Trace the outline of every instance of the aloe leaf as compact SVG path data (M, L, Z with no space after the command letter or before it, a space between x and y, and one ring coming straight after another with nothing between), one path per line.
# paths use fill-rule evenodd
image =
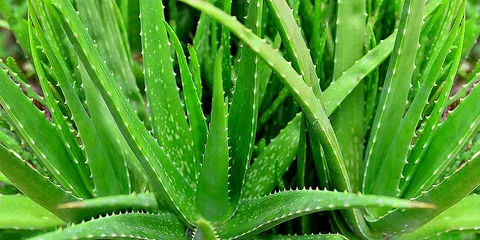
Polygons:
M364 81L361 81L346 98L331 116L332 127L333 127L342 152L342 154L349 177L352 184L352 190L355 192L360 189L361 181L361 170L362 166L363 152L365 105L365 86ZM340 1L337 5L336 36L333 81L354 64L359 59L363 56L365 43L367 39L366 16L366 6L365 1L352 0L350 1Z
M277 179L282 177L289 167L295 158L298 149L300 132L299 133L301 116L297 115L294 119L290 121L286 127L282 129L279 133L253 162L247 172L245 183L243 187L242 194L243 198L249 198L263 196L271 192L277 184Z
M75 138L58 104L60 102L56 99L52 90L53 88L52 84L48 81L42 66L40 60L37 50L35 50L31 53L33 61L45 99L51 115L61 135L61 137L67 149L83 182L90 194L93 194L93 184L90 178L90 171L85 161L85 157L81 151L79 143ZM36 47L33 36L34 36L34 32L33 27L30 22L29 27L30 45L35 47L32 49L36 49Z
M43 113L38 110L27 97L23 94L18 86L10 79L7 71L3 69L0 72L0 102L3 107L14 124L17 131L29 145L55 178L61 183L63 187L69 190L74 191L77 196L84 197L89 197L90 195L83 183L61 139L61 138L53 124L46 119ZM45 139L51 139L46 142Z
M401 181L400 185L402 192L406 189L419 165L419 164L428 148L428 147L431 142L433 137L438 129L440 121L443 115L445 107L449 105L448 101L454 82L457 71L458 64L455 64L450 67L448 75L446 81L444 82L440 96L435 102L435 106L430 116L428 117L427 122L421 134L417 140L413 149L408 159L408 163L403 170L403 175L406 177ZM458 63L458 54L457 56L457 63Z
M252 239L257 240L325 240L346 240L347 238L339 234L312 234L310 235L269 235L261 236L263 235L253 237Z
M38 205L26 196L22 195L0 195L0 229L32 229L30 230L39 229L52 228L66 224L54 215Z
M390 36L380 42L377 47L372 49L348 69L325 90L320 98L321 99L327 115L330 115L342 102L351 92L359 82L373 70L379 66L393 51L395 40L397 36L397 31L395 31ZM439 6L442 0L435 0L433 1L429 1L425 7L424 16L423 14L424 19L432 14Z
M77 1L76 5L79 11L79 15L83 23L92 37L98 45L98 50L106 61L109 68L113 73L120 86L139 116L144 121L148 121L147 117L147 113L143 99L137 86L133 73L131 61L129 58L130 53L126 51L126 47L120 29L114 7L115 2L111 0L99 1L85 0L83 1Z
M0 59L0 64L1 68L8 69L11 75L15 82L18 82L24 90L26 95L30 98L44 106L46 105L45 99L32 89L32 86L26 82L25 82L23 74L20 71L20 69L14 70L10 63L9 65L9 60L15 61L13 58L9 57L6 64ZM14 63L16 67L14 68L18 68L18 66Z
M158 144L143 125L141 121L130 106L127 100L99 54L95 49L94 43L86 31L71 5L63 1L54 0L54 4L69 21L64 26L69 33L70 40L74 42L74 46L77 47L77 53L93 82L102 95L110 111L127 142L139 160L148 176L152 188L156 193L157 199L165 203L167 207L180 213L183 218L192 224L199 216L194 206L194 193L193 188L182 174L176 167L170 158Z
M435 209L413 210L403 210L397 209L371 223L372 228L385 234L391 236L399 235L410 232L434 218L464 198L480 186L480 175L477 173L480 166L480 153L476 152L470 160L466 162L451 175L444 177L441 182L424 191L419 196L411 199L436 205Z
M109 196L83 200L81 201L68 202L61 204L56 207L59 209L95 209L101 214L116 212L129 209L134 210L154 211L158 210L158 205L155 198L154 194L150 193L143 194L117 195Z
M408 110L397 129L396 134L391 141L391 145L384 158L392 160L383 163L376 177L373 188L375 193L391 196L398 196L400 193L399 185L401 180L404 167L407 161L410 145L412 140L415 136L415 131L420 120L421 120L424 107L427 105L430 94L434 86L446 58L457 35L461 21L463 18L463 12L459 12L457 19L443 46L435 50L431 55L434 62L431 66L427 67L420 80L421 86L418 92ZM460 55L458 55L452 68L457 69L460 62Z
M469 78L459 91L454 95L450 97L447 105L451 105L456 101L460 99L465 97L471 89L473 84L477 82L480 77L480 59L479 59L476 64L475 68L472 71Z
M333 130L325 113L319 101L307 85L303 81L301 77L279 53L240 23L220 10L209 4L204 1L192 0L181 0L191 6L201 10L203 12L208 14L227 27L244 42L250 46L253 51L265 60L268 64L281 78L283 82L291 92L300 105L311 125L314 134L318 135L325 147L325 151L328 159L330 160L332 175L338 177L338 181L335 181L337 189L345 190L350 188L348 180L346 178L346 170L341 160L341 156L339 148L335 138Z
M275 113L277 113L280 108L284 103L286 99L290 96L290 93L287 88L282 88L275 99L265 111L264 110L258 121L258 125L259 129L262 129Z
M302 113L300 127L300 129L299 148L298 146L296 161L297 162L296 169L296 186L300 188L306 187L305 186L305 176L307 156L307 144L306 139L307 131L306 127L305 118Z
M360 81L383 62L392 52L396 36L396 32L380 42L378 46L369 51L346 71L344 72L334 81L330 85L324 92L320 99L323 100L325 111L330 115L354 89Z
M223 56L219 54L215 62L215 70L212 108L211 119L206 146L205 152L197 185L196 194L196 206L200 213L208 220L212 222L221 222L228 216L229 202L229 188L228 184L229 164L228 127L228 121L227 114L228 104L224 100L222 69L222 61Z
M387 74L379 102L366 152L366 166L362 188L364 193L377 192L373 189L378 182L373 179L380 173L380 169L390 142L391 135L394 135L401 121L406 105L407 98L413 72L415 67L414 64L416 55L419 45L419 37L421 29L425 2L422 0L406 0L404 4L400 25L396 39L392 57L391 58Z
M194 183L196 173L192 164L194 156L193 149L193 142L179 95L179 93L175 78L167 33L164 23L163 5L161 1L147 1L141 0L140 3L142 34L143 56L147 97L152 120L152 125L153 135L158 138L158 143L165 148L165 152L171 156L171 160L176 164L190 183ZM152 9L158 9L158 11L152 11Z
M222 63L223 64L222 68L222 72L224 88L227 94L227 97L231 98L232 89L233 85L232 78L232 66L231 43L231 35L229 29L222 26L221 31L221 37L220 44L222 51L223 58ZM227 14L231 14L232 0L223 0L223 6L224 10Z
M480 229L480 208L473 206L478 206L480 203L480 196L476 195L472 195L465 198L447 210L442 213L431 221L422 226L413 232L399 237L399 239L425 239L434 238L451 231L461 230L460 231L476 230Z
M480 122L479 114L480 114L478 106L474 104L480 96L480 90L476 86L471 92L449 116L446 120L439 125L437 130L432 137L431 141L426 150L420 163L404 193L403 196L408 197L412 197L416 195L421 191L431 186L463 147L475 131Z
M230 174L230 181L231 213L236 208L240 199L242 187L244 183L245 176L253 150L257 125L258 112L259 108L259 79L257 65L260 60L252 50L246 46L242 46L240 50L241 57L238 69L238 75L228 118L229 126L234 126L228 129L229 141L229 145L231 146L230 155L232 159ZM263 0L251 0L248 6L248 14L246 18L246 27L252 29L250 30L259 34L261 25Z
M101 196L124 193L121 189L124 187L115 172L115 170L104 160L109 158L105 151L105 144L101 139L98 134L99 129L96 129L92 121L89 117L80 100L76 94L71 83L74 81L66 68L65 64L58 59L57 55L50 45L43 33L35 16L32 15L32 20L35 26L38 38L49 61L53 68L54 73L67 102L72 114L72 118L76 124L79 136L82 140L86 155L86 164L90 167L92 178L94 183L94 187L93 191L94 195Z
M133 238L134 239L160 239L158 240L180 239L185 238L185 232L182 223L174 215L168 214L154 214L132 213L125 213L103 217L63 229L33 237L31 240L66 239L102 238L117 239Z
M188 45L187 47L189 54L189 64L191 72L193 76L193 78L194 84L196 88L196 92L200 101L202 100L202 95L203 89L201 79L201 71L198 57L197 53L192 45Z
M200 168L200 162L202 159L202 155L205 149L205 145L207 141L207 130L206 119L203 113L201 103L198 96L197 88L194 83L193 78L187 63L180 41L171 27L165 22L165 26L169 34L174 47L177 54L180 70L184 96L192 137L194 141L195 165L196 169L194 173L198 173Z
M313 63L310 52L304 39L300 28L294 18L293 10L288 5L286 0L268 0L266 1L273 16L278 29L283 41L282 41L293 61L294 66L303 77L308 86L312 87L314 92L318 98L321 94L320 83L316 73L315 66Z
M285 191L259 198L246 199L242 200L236 213L229 221L217 228L218 235L223 238L230 238L247 237L259 233L288 220L304 215L322 211L328 211L354 207L377 206L386 207L390 206L395 207L409 208L422 207L431 207L431 206L421 203L386 197L361 195L354 195L345 193L315 190L298 190L294 191Z
M36 169L32 168L28 162L20 158L17 153L0 146L0 155L2 160L0 162L0 171L13 182L15 186L27 196L35 202L61 219L68 222L76 222L92 216L96 212L84 210L80 211L60 209L56 208L59 204L67 202L81 200L65 190L62 187L51 182L48 178L41 175Z

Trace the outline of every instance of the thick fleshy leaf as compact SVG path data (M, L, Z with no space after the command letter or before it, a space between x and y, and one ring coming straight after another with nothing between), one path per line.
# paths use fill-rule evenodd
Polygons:
M69 146L67 149L83 182L90 194L93 194L93 183L90 178L90 171L85 162L85 157L81 150L80 146L69 126L67 121L58 104L59 102L55 97L52 88L53 88L52 84L48 81L39 57L38 52L35 47L31 53L33 62L36 70L45 100L53 120L55 123L61 136L65 146ZM29 18L29 27L30 45L35 46L34 36L34 30ZM33 12L28 13L33 16Z
M465 198L441 214L431 221L411 233L402 236L398 239L430 239L452 231L457 231L480 230L480 208L476 207L480 205L480 195L472 195Z
M42 176L37 170L31 167L29 163L20 158L17 153L0 146L0 155L1 159L0 164L0 169L10 181L14 183L15 186L27 196L39 205L46 209L61 219L67 222L77 222L96 215L95 211L87 211L83 210L79 211L74 210L58 209L57 206L62 203L81 200L71 194L71 192L64 191L60 186L53 183L46 177Z
M432 207L431 205L399 199L378 196L358 195L337 192L314 190L297 190L295 191L285 191L259 198L246 199L242 200L236 213L229 221L217 228L218 235L222 238L234 238L250 236L266 230L288 220L304 215L322 211L328 211L356 207L364 207L368 206L377 207L399 207L404 208L427 207Z
M149 178L149 182L158 199L171 209L180 213L183 218L192 223L199 217L194 205L194 192L193 188L172 161L162 148L150 134L129 104L127 100L96 49L92 40L89 36L75 12L74 8L68 3L64 1L53 0L54 4L69 21L63 25L66 31L70 31L69 34L70 40L74 42L79 59L81 60L94 84L100 92L117 124L130 147L138 158Z
M185 231L181 221L173 215L169 214L154 214L132 213L113 215L96 219L53 232L40 235L30 239L32 240L81 239L87 238L98 239L102 238L115 239L123 239L127 238L138 239L157 239L162 240L181 239L185 238Z
M148 103L152 120L152 125L153 135L158 139L158 143L164 147L165 151L170 157L190 183L193 184L196 175L193 163L194 153L192 137L188 125L185 113L181 102L173 68L168 38L164 23L163 2L159 0L151 1L141 0L140 5L142 34L143 56L143 61ZM151 10L156 8L156 12Z
M461 168L457 168L453 174L443 178L441 182L424 191L417 197L411 199L414 200L434 204L436 209L415 209L402 210L398 209L390 212L381 218L370 223L373 229L382 232L387 235L393 236L398 235L415 230L420 226L431 220L464 198L480 186L480 176L477 171L480 167L480 153L476 152L470 160L462 164Z
M243 191L243 198L249 198L263 196L271 192L278 185L277 180L283 176L295 158L299 143L300 124L301 116L298 115L283 129L279 133L253 162L247 173Z
M64 225L65 223L57 217L37 204L26 196L22 195L0 195L0 229L44 229L53 228Z
M222 71L222 62L223 58L220 53L215 61L212 108L211 119L206 146L205 152L197 185L196 194L196 204L197 208L204 218L212 222L221 222L228 217L229 203L229 184L228 180L229 162L228 129L228 119L227 114L228 104L224 99Z
M361 81L331 116L331 122L341 149L346 168L352 185L352 189L355 193L360 190L364 145L364 132L365 102L365 82ZM367 40L366 15L366 5L365 1L352 0L338 1L337 8L336 31L333 82L339 77L347 70L364 55L364 46Z
M312 87L314 92L318 98L321 94L320 83L316 73L315 66L311 57L310 52L304 39L300 28L295 20L294 10L289 7L286 0L268 0L266 1L273 16L279 32L282 38L282 41L288 53L291 58L296 69L306 82L308 86Z
M65 63L58 59L59 54L54 51L49 42L44 35L32 9L30 12L32 21L35 27L36 33L43 49L53 69L54 74L65 97L68 106L72 114L72 118L76 124L78 131L78 135L82 140L86 155L86 163L90 168L94 184L93 195L101 196L124 193L121 189L126 187L121 184L126 182L120 181L115 172L114 168L110 167L105 159L109 159L105 150L107 147L100 137L99 131L93 123L72 85L74 81L68 71ZM123 168L126 169L122 163Z
M431 66L426 68L420 80L421 87L403 118L395 134L391 139L391 144L386 152L385 159L390 159L390 161L382 163L379 174L375 176L374 193L391 196L396 196L400 195L400 190L399 186L402 178L402 173L407 161L409 151L411 142L415 137L417 125L421 121L423 110L427 104L430 96L442 67L448 55L459 30L460 24L463 18L463 11L460 11L457 19L447 39L441 39L444 43L443 47L437 48L430 56L433 60ZM460 57L459 53L452 67L453 69L457 69L460 62Z
M403 116L406 105L407 98L414 69L414 64L419 44L419 37L423 21L425 1L421 0L406 0L404 4L404 8L393 52L390 62L387 74L380 98L365 156L366 166L362 188L364 193L375 193L379 191L374 186L384 183L374 180L379 173L383 174L388 172L380 172L380 168L385 161L383 161L392 138L399 126Z
M118 195L111 196L101 197L79 201L71 202L64 203L57 206L58 209L96 209L97 213L103 214L125 210L142 210L151 212L153 211L157 211L159 207L155 198L154 194L150 193L144 194Z
M257 122L259 106L259 79L257 66L260 60L252 49L242 44L240 51L241 56L238 69L238 75L228 118L230 128L228 132L229 135L230 155L232 159L230 174L230 187L231 207L230 211L233 213L237 206L241 196L242 186L245 180L245 176L253 150L257 126ZM259 33L261 24L263 10L263 0L251 0L248 5L248 14L246 18L246 27L255 33Z
M195 174L199 174L200 164L205 149L205 145L207 141L207 130L206 119L203 113L201 104L197 90L201 90L195 85L192 74L189 69L183 49L180 42L173 29L165 22L165 27L169 34L171 41L176 52L179 64L182 83L185 102L188 115L188 120L189 122L194 145L195 160L194 164L196 168L195 170Z
M99 1L87 0L77 1L76 4L82 22L98 46L99 51L120 86L122 86L123 93L127 96L132 106L143 121L148 121L147 113L144 102L134 76L131 62L129 49L121 31L122 26L119 17L116 12L115 1L109 0Z
M0 102L17 129L18 134L22 136L29 145L56 179L68 190L74 191L77 196L89 198L90 194L85 187L71 159L61 138L53 124L47 120L43 113L38 110L28 98L24 95L19 87L12 80L5 69L0 69ZM44 140L49 139L49 141Z

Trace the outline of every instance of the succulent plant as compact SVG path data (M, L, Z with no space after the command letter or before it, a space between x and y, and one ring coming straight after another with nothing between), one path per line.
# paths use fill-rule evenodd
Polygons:
M0 230L0 236L7 238L56 239L354 239L414 239L429 238L462 230L474 235L480 228L479 197L471 194L480 185L479 160L480 91L476 85L480 76L480 63L462 77L459 72L480 33L480 15L467 11L474 5L466 1L429 0L377 1L344 0L340 1L281 0L217 1L189 0L169 1L166 9L162 0L89 0L75 1L53 0L27 0L27 18L3 13L13 8L10 2L0 3L0 10L35 70L31 77L23 74L13 59L0 63L0 118ZM465 83L458 92L452 92L460 77ZM184 45L185 39L191 39L192 45ZM136 59L131 58L136 51L141 51Z

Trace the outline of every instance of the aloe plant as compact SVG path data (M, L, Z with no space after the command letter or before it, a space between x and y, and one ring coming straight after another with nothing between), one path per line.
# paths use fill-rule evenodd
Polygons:
M476 213L480 199L472 194L480 184L479 164L480 92L477 87L480 65L475 60L473 39L480 35L478 15L468 12L467 1L420 0L386 1L261 0L239 1L170 0L166 6L162 0L104 0L98 1L28 0L27 18L8 14L7 22L13 25L15 18L22 23L11 29L35 70L33 77L23 74L13 59L0 63L0 173L0 236L8 238L55 239L241 239L410 239L429 238L462 230L479 231L480 223ZM468 73L457 74L463 65L473 65ZM466 82L459 92L453 92L460 79ZM0 7L13 10L14 3L4 2Z

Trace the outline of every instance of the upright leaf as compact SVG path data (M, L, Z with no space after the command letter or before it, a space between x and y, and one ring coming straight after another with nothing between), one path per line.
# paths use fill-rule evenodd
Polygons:
M259 102L259 81L257 71L257 66L260 59L256 56L255 52L246 46L241 47L241 59L239 63L238 76L236 83L228 119L229 125L234 127L229 128L229 143L231 147L230 156L232 157L230 182L231 212L236 208L240 197L246 171L252 154L257 125ZM246 26L253 32L259 32L260 30L262 15L263 0L253 0L249 2Z
M165 148L165 152L168 154L190 183L194 183L195 173L192 162L194 162L193 143L192 137L187 122L186 116L181 103L173 69L172 61L167 33L163 21L165 20L162 1L158 0L152 1L141 0L140 4L144 69L147 97L152 119L152 127L153 135L158 139L158 143Z
M229 167L228 125L228 119L227 115L228 103L224 99L224 94L222 80L222 60L223 56L219 54L215 62L215 69L213 97L211 119L204 157L201 168L196 191L196 206L200 213L208 220L214 222L220 222L224 220L228 217L229 199L228 173Z

